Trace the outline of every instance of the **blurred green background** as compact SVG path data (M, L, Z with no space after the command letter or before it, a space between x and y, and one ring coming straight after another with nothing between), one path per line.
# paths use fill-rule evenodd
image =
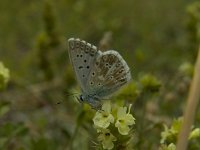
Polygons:
M141 115L147 118L146 124L150 123L154 124L151 117L155 118L159 120L160 125L164 122L170 123L173 118L181 116L183 107L187 96L189 83L192 76L189 69L195 61L198 48L198 43L197 24L200 23L200 4L194 0L170 0L166 1L154 0L149 1L141 0L129 0L125 1L117 0L103 0L99 1L89 0L74 0L28 1L22 0L12 1L0 0L0 60L10 71L10 80L6 88L0 91L0 149L19 150L27 149L34 150L43 150L84 149L95 149L91 145L96 136L95 131L92 126L92 118L96 112L85 106L82 107L70 94L79 89L68 57L67 46L67 39L73 37L82 39L97 46L104 48L117 50L127 62L131 69L134 82L140 83L140 77L149 74L155 76L162 84L158 92L149 95L148 91L143 97L132 97L122 94L118 98L133 103L133 110L136 120L136 135L145 134L143 129L139 129ZM135 149L156 149L159 145L160 133L163 129L161 125L158 128L150 131L146 140L137 139L135 143ZM200 125L200 112L198 111L196 124ZM141 110L145 110L145 114L141 114ZM128 90L129 94L135 91ZM149 113L152 116L148 118ZM179 69L181 65L183 69Z

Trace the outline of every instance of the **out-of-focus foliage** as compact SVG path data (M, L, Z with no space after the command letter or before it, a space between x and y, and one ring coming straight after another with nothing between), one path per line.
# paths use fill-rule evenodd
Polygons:
M111 49L116 49L123 57L129 66L133 79L130 84L122 88L121 90L111 97L112 106L127 106L133 103L131 113L136 119L136 123L131 130L130 146L119 147L122 148L141 150L145 149L152 150L160 148L160 135L163 130L163 123L167 126L173 123L173 118L177 118L183 114L183 110L188 93L189 86L192 78L197 49L199 45L200 3L194 0L188 1L176 0L161 1L159 0L148 1L142 0L141 1L131 0L124 1L118 0L103 0L99 1L89 0L49 0L39 1L40 0L25 1L21 0L9 2L11 1L0 0L0 60L4 63L0 65L0 149L11 150L27 149L34 150L47 150L80 149L85 150L98 148L98 135L93 125L92 119L95 115L96 111L92 109L87 105L78 103L76 97L80 92L72 67L69 61L67 49L67 39L72 37L80 38L100 47L102 50ZM164 150L174 149L175 140L162 145ZM200 110L198 110L194 126L198 128L200 125ZM189 145L192 150L200 145L192 138ZM193 136L198 135L198 130L194 131Z
M142 86L143 91L144 90L157 91L158 91L160 86L161 86L160 80L159 82L154 76L147 74L145 75L144 75L140 77L140 82Z
M188 27L187 25L189 32L190 30L190 37L191 41L190 41L192 44L197 43L200 41L200 2L196 2L187 7L187 11L190 17L189 18L188 23Z

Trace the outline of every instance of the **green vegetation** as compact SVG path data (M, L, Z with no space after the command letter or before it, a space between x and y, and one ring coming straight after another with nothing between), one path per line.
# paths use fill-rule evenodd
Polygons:
M200 2L194 0L190 1L174 0L163 1L157 0L152 1L120 0L104 0L100 1L88 0L65 0L25 1L21 0L11 1L0 0L0 107L0 150L78 150L103 149L106 144L102 145L108 133L110 142L106 143L114 149L135 150L175 150L176 143L182 120L177 118L182 117L185 107L191 81L194 74L194 67L200 40ZM113 116L118 124L112 120L108 130L101 130L100 136L93 124L94 117L97 112L85 104L81 104L77 101L76 97L80 90L70 63L67 50L67 38L80 38L104 49L115 49L122 55L130 67L133 79L130 84L124 87L111 98L112 109L112 114L117 114L117 108L128 110L123 113L133 116L131 126L124 120L128 135L125 136L118 131L122 125L118 116ZM200 150L200 109L198 109L195 117L195 121L190 133L188 150ZM128 108L131 103L132 107Z

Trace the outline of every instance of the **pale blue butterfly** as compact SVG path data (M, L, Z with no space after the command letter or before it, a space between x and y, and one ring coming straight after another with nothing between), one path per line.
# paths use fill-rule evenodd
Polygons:
M127 64L124 60L119 53L113 50L109 50L105 52L98 50L96 46L90 44L85 41L78 39L71 38L68 40L69 46L69 54L72 65L76 75L77 80L80 85L82 93L79 98L78 97L79 102L86 102L94 108L98 110L101 105L101 101L106 98L115 92L120 88L131 80L131 75L130 70Z

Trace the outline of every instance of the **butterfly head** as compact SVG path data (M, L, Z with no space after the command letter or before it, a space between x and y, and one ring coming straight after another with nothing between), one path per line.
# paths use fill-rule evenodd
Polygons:
M101 104L99 100L95 97L94 96L81 94L78 98L77 96L77 100L81 103L85 103L89 104L92 108L97 110L101 108Z

